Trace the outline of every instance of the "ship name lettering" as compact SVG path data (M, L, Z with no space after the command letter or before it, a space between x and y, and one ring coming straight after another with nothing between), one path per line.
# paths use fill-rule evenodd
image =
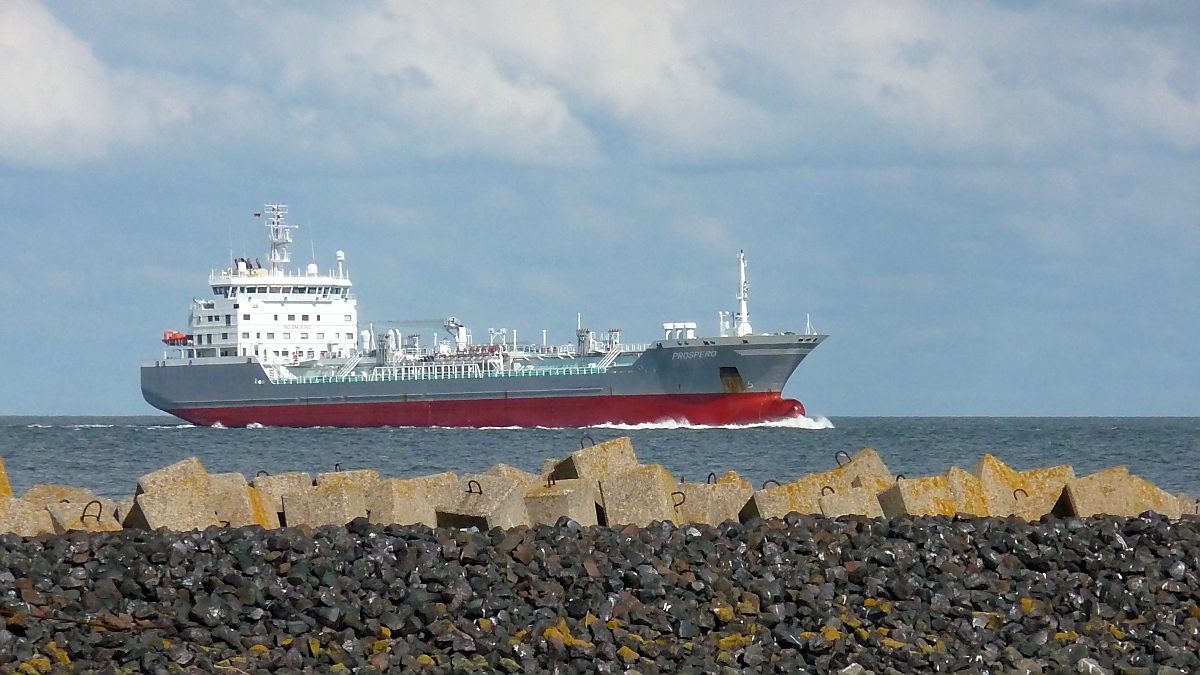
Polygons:
M706 351L699 351L677 352L672 355L672 358L682 360L700 358L715 358L717 355L717 351L713 350L708 350Z

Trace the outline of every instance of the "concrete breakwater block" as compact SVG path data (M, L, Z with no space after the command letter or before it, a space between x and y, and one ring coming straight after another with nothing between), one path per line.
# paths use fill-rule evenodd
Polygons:
M170 485L156 485L155 489L141 492L135 496L134 504L123 523L124 527L155 530L161 528L178 531L202 530L208 527L221 525L209 499L208 486L208 475L189 475Z
M196 457L190 457L140 477L137 482L137 494L152 492L157 490L170 489L192 478L207 477L207 471Z
M11 533L23 536L34 536L41 533L47 532L51 533L55 531L50 515L45 507L27 502L22 498L11 498L0 499L0 534Z
M313 486L313 481L309 473L299 472L291 472L275 475L266 474L257 476L250 482L251 486L259 490L268 506L279 514L284 513L283 495L289 492L296 492Z
M895 483L895 477L886 466L878 452L870 448L864 448L834 469L827 473L842 479L852 487L859 487L867 489L873 494L877 494L890 487Z
M1103 514L1132 517L1147 511L1152 511L1171 518L1179 518L1185 506L1178 498L1137 476L1129 474L1126 467L1118 466L1067 482L1058 501L1051 512L1058 516L1073 516L1086 517Z
M952 516L960 513L975 516L985 516L989 515L981 481L973 475L957 467L952 467L943 475L910 479L898 479L895 484L877 496L885 517L890 518L902 515L943 515Z
M45 508L51 519L53 529L56 534L64 534L69 531L88 531L92 532L115 531L123 529L121 524L117 519L117 504L111 500L94 499L87 502L64 502L48 504Z
M835 492L822 495L818 501L821 514L827 517L838 517L850 515L860 515L875 518L884 515L872 483L872 487L863 487L853 486L841 492Z
M0 458L0 501L2 501L13 498L14 496L6 471L2 458Z
M586 447L574 452L556 465L550 475L555 479L591 478L601 480L628 472L639 467L630 437L623 437Z
M598 481L591 479L564 479L547 483L543 482L527 488L524 497L525 505L531 525L541 524L552 525L561 517L566 516L584 526L599 525L599 488Z
M53 485L39 484L31 487L22 497L27 502L42 506L47 506L51 504L67 502L76 503L86 503L98 498L91 490L76 487Z
M501 463L494 466L485 471L485 475L513 478L529 486L544 482L544 478L509 465Z
M342 526L359 517L365 517L367 513L364 490L360 487L336 482L327 482L322 485L310 485L284 494L282 498L283 504L283 522L290 527L305 525L313 528L331 525Z
M727 472L724 483L720 477L714 483L678 483L675 490L682 493L682 504L676 509L682 522L710 524L715 526L727 521L738 521L741 510L753 496L754 490L749 482L740 480L735 472ZM673 503L681 501L680 496L674 496Z
M435 511L437 527L477 527L483 532L495 527L508 528L529 524L529 518L524 499L527 486L523 481L510 477L481 474L466 474L459 479L459 492L457 498L450 503L438 507Z
M367 492L365 499L368 520L372 523L386 525L395 524L404 525L423 524L430 527L436 527L436 508L457 502L458 478L452 471L438 474L408 479L391 478L381 481Z
M250 486L241 473L209 474L209 501L213 505L216 517L219 522L230 527L240 527L252 525L258 525L268 529L274 529L280 527L278 513L268 502L262 492Z
M1059 498L1067 482L1075 479L1073 468L1067 465L1035 469L1022 472L1013 469L991 454L984 456L971 472L981 481L989 514L996 517L1015 516L1031 521L1039 519L1050 512Z
M601 497L609 526L632 525L644 527L655 521L671 521L677 524L682 522L681 513L676 509L677 495L673 495L677 490L677 485L672 475L660 465L647 465L600 480Z
M820 497L827 495L848 492L852 486L844 476L833 472L825 472L804 476L790 483L756 491L740 513L740 518L744 523L752 518L781 518L792 512L803 514L821 514Z

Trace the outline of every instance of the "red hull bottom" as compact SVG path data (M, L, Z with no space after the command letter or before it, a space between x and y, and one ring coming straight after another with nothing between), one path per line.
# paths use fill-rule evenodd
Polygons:
M782 398L779 393L744 393L736 394L653 395L494 399L459 401L358 403L182 409L171 410L171 414L198 425L246 426L253 423L268 426L307 427L317 426L348 427L410 426L421 427L583 427L609 423L640 424L674 420L699 425L743 424L803 416L804 408L798 400Z

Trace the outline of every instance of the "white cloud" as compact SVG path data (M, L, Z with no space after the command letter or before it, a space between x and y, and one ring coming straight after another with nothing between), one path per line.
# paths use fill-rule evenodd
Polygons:
M39 167L67 167L103 156L113 143L144 139L154 127L188 117L188 106L175 77L152 77L145 73L114 71L97 59L90 45L81 40L40 4L25 0L11 0L0 5L0 162Z

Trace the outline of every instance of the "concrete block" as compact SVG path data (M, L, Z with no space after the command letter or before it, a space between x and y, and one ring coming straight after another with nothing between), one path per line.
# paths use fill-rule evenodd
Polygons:
M0 501L4 501L13 498L14 496L2 458L0 458Z
M861 515L874 518L882 518L884 514L876 493L872 487L860 487L852 486L847 490L825 494L819 498L818 503L822 514L827 517L838 517L848 515Z
M834 469L829 473L843 480L852 487L860 487L865 488L875 494L887 489L895 483L895 477L887 467L880 456L874 449L864 448ZM840 458L846 453L839 453Z
M742 510L740 517L743 522L755 517L762 518L781 518L792 512L804 514L821 514L819 499L824 495L849 491L852 487L844 475L831 472L806 475L788 484L757 490Z
M1017 514L1019 500L1028 501L1029 487L1025 479L1021 474L990 454L985 454L972 470L972 475L979 479L989 514L998 517L1004 517Z
M441 506L435 510L437 526L463 528L476 527L483 531L496 527L507 528L530 524L524 498L527 485L523 481L509 477L480 474L467 474L459 479L459 496L454 503Z
M1195 498L1185 493L1178 493L1175 496L1180 508L1181 515L1200 515L1200 498Z
M1130 516L1137 515L1130 474L1125 466L1118 466L1067 482L1063 491L1052 512L1057 516L1064 517L1074 516L1085 517L1102 514Z
M494 466L485 471L485 475L505 477L513 478L522 482L528 486L534 486L540 483L545 484L545 478L539 476L525 471L516 467L501 463Z
M633 524L639 527L644 527L655 521L671 521L678 524L682 522L682 515L675 507L677 496L672 494L678 489L673 476L659 464L639 467L621 474L600 479L601 496L608 525L612 526Z
M631 438L622 437L580 449L556 465L550 476L557 479L591 478L599 480L620 475L638 468L639 464L633 449Z
M749 488L753 492L753 487L751 483L741 478L736 471L730 470L718 477L716 477L714 483L724 485L730 484Z
M544 480L552 475L553 472L561 460L552 458L545 459L539 472L539 479Z
M29 503L41 506L66 502L85 504L98 498L90 489L65 486L38 484L32 487L21 497Z
M1026 484L1026 493L1017 493L1019 500L1016 515L1027 520L1037 520L1052 512L1068 482L1072 481L1076 478L1072 465L1060 465L1052 467L1039 468L1020 472Z
M454 503L458 500L458 479L455 473L447 472L438 474L408 479L391 478L380 482L366 494L365 504L370 522L385 525L393 524L410 525L419 523L436 528L436 510L438 506Z
M1160 514L1172 519L1178 519L1184 512L1183 506L1175 496L1139 476L1130 475L1130 488L1133 499L1132 506L1136 511L1135 515L1150 511Z
M561 516L566 516L584 526L598 525L597 501L599 497L598 481L591 479L565 479L548 484L540 483L526 489L524 500L529 519L531 525L540 524L553 525Z
M979 517L985 517L989 515L987 504L980 479L958 467L951 467L945 474L949 483L956 513L961 513Z
M22 536L31 537L44 532L54 532L54 527L50 516L45 507L32 504L20 498L0 499L0 534L7 533L12 533Z
M211 526L220 526L216 513L209 499L209 482L207 474L193 475L177 479L167 487L163 487L136 495L134 504L124 522L125 528L152 529L165 528L175 531L201 530Z
M262 475L255 477L250 484L261 492L268 506L278 513L284 513L284 508L282 498L285 493L300 491L313 485L313 481L309 473L299 472L292 472L276 475Z
M877 498L886 519L904 515L954 515L956 511L954 496L948 477L944 475L911 479L899 479L892 486L878 494Z
M324 484L305 486L293 491L285 493L282 498L284 515L282 520L288 526L306 525L315 528L329 525L342 526L359 517L366 517L367 513L364 489L361 484L351 481L326 480Z
M729 472L733 477L722 483L719 477L716 483L682 483L676 485L676 490L683 493L682 505L676 509L682 522L700 523L718 525L728 520L738 521L741 510L754 495L754 490L748 481L743 481L733 472ZM680 498L676 495L672 501L679 502Z
M173 485L190 478L207 475L206 470L197 458L191 457L140 477L137 482L137 494L147 493L169 488Z
M133 508L135 504L135 496L129 496L116 501L115 514L116 519L121 523L124 524L126 519Z
M55 534L63 534L69 531L85 531L96 532L121 530L122 526L117 518L116 504L110 500L105 500L107 504L98 499L86 502L57 502L44 506L50 515Z
M279 528L278 512L272 507L262 492L248 485L244 476L240 473L224 473L222 474L209 474L209 499L214 508L217 520L224 525L235 528L252 525L258 525L268 529Z

